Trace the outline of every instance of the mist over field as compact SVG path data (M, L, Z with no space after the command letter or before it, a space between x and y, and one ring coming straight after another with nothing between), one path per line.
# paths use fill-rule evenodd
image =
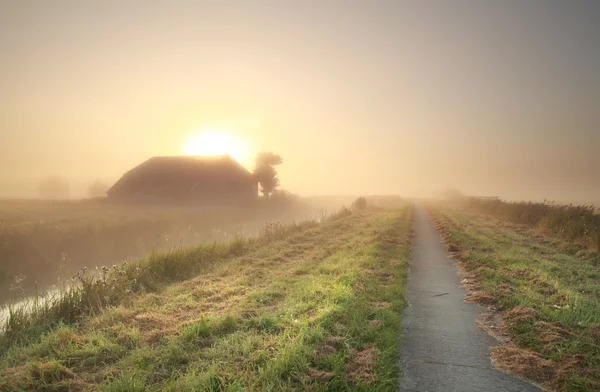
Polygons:
M600 9L600 1L360 0L0 0L0 392L25 391L480 391L600 391Z
M68 181L68 198L88 197L92 182L112 185L126 171L153 156L228 152L250 170L257 151L275 151L286 160L279 170L282 188L300 195L397 194L428 197L450 186L471 195L496 195L504 198L590 202L600 200L600 111L600 99L599 6L594 2L481 2L405 1L283 2L273 1L243 2L82 2L64 1L0 2L0 48L3 54L0 83L0 198L40 198L40 183L52 176ZM228 135L217 150L189 147L196 136L209 132Z

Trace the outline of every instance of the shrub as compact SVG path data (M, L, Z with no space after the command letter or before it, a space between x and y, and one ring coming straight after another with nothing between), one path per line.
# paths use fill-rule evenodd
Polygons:
M365 210L367 207L367 201L365 197L359 197L352 203L351 207L356 210Z
M343 218L352 214L351 210L344 206L337 212L329 216L328 220L335 220Z

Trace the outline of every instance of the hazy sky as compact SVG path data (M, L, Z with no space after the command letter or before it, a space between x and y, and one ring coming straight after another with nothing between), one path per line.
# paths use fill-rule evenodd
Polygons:
M280 171L283 187L301 194L380 193L413 194L430 192L451 185L472 193L531 198L569 198L600 200L600 2L566 1L242 1L0 1L0 181L4 195L25 195L41 177L58 174L70 178L76 190L95 179L115 181L123 172L151 156L180 154L193 133L209 125L225 129L251 146L251 153L268 150L280 153L286 160ZM251 168L251 158L242 163Z

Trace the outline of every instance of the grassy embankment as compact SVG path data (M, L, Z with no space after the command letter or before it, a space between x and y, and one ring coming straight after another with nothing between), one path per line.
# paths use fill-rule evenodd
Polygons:
M104 391L293 390L395 390L397 385L397 361L404 281L409 254L412 210L407 203L395 209L370 209L361 212L343 213L322 224L290 231L277 238L242 241L224 247L208 261L203 261L204 247L149 257L140 271L152 270L157 282L138 293L127 291L101 312L60 325L38 338L35 332L24 342L5 349L0 358L0 390L100 390ZM169 285L164 283L179 280L184 274L160 278L180 269L189 273L201 273L194 278ZM108 280L128 274L111 272ZM172 263L197 266L192 268L174 267ZM130 265L121 270L139 271L136 266Z
M240 206L210 206L178 204L148 205L141 203L111 203L104 200L70 201L0 200L0 303L16 296L31 295L44 291L57 282L59 277L69 278L81 268L117 264L127 259L145 255L154 250L161 250L204 242L230 240L239 235L249 236L260 230L266 220L288 222L316 217L319 207L291 197L283 196Z
M476 210L531 227L544 234L550 235L562 240L559 244L564 250L581 255L586 255L586 250L591 252L590 256L598 256L600 249L600 216L595 206L591 205L558 205L553 203L511 202L470 199L465 204L468 209ZM600 266L600 257L596 261Z
M530 220L531 226L513 223L512 218L522 223L527 217L539 216L539 206L533 204L528 212L525 203L517 206L480 205L476 208L454 205L430 205L430 211L438 223L451 251L455 252L468 273L464 283L471 289L470 298L500 311L487 321L495 332L513 344L492 349L492 358L499 367L542 384L552 390L571 391L600 391L600 271L597 264L598 254L589 231L581 230L582 237L572 237L577 230L575 221L564 218L568 229L561 231L552 218L568 216L569 209L562 208L546 216ZM474 210L499 211L512 211L501 220ZM517 208L521 211L521 218L514 214ZM553 233L552 237L540 233ZM580 220L581 225L589 221Z

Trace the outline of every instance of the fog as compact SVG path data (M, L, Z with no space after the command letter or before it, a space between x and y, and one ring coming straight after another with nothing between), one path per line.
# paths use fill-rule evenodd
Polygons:
M597 2L581 1L562 2L396 1L207 2L197 1L14 1L0 1L0 198L39 198L39 182L56 175L69 181L69 198L85 197L92 182L114 183L124 172L153 156L180 155L191 136L207 128L222 130L245 145L237 160L251 170L255 152L272 151L285 158L278 170L282 188L301 195L380 194L430 196L450 186L468 194L495 195L511 199L551 199L561 201L600 202L600 23L600 7Z

